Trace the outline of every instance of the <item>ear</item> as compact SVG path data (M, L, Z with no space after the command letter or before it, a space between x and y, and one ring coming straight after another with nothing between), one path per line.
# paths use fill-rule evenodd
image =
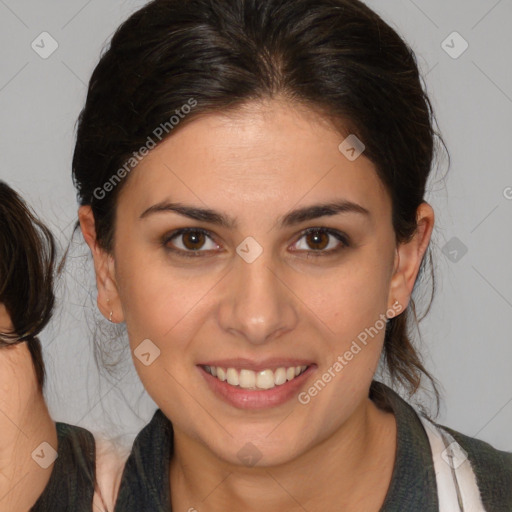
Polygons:
M394 267L394 272L391 280L388 307L393 309L399 314L407 308L421 264L421 262L429 244L435 220L434 211L428 203L424 202L418 207L416 216L418 228L412 239L408 242L397 245Z
M115 274L115 261L113 255L102 248L98 242L96 233L94 216L91 207L87 205L79 207L78 214L81 230L84 238L91 251L94 263L98 295L97 300L98 308L105 318L110 319L115 323L124 322L124 317L118 291Z

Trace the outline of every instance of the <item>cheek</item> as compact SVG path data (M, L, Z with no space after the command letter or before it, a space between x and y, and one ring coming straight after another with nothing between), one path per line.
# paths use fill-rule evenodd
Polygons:
M374 260L360 258L356 266L347 271L341 271L315 298L324 305L318 315L330 330L325 340L321 367L316 381L306 392L305 399L311 399L311 405L318 414L324 414L323 408L329 404L336 403L346 412L354 409L366 395L377 368L382 350L385 335L387 302L389 279L385 266ZM336 417L330 415L325 424L332 422L333 429L337 421ZM313 403L313 397L321 394L324 398Z
M116 282L124 317L133 350L139 341L147 338L152 339L158 331L158 317L156 313L166 301L166 297L161 294L162 280L156 267L143 259L145 255L132 246L124 246L121 239L116 248ZM167 288L168 294L172 291Z
M175 407L185 408L187 404L183 402L183 390L179 383L187 382L187 376L183 368L191 366L183 363L187 353L185 347L190 337L190 332L185 332L187 328L187 312L191 308L188 294L183 293L187 288L182 281L161 266L153 264L141 264L143 255L139 258L135 250L116 264L116 278L130 345L134 366L145 389L158 406L170 413L174 418ZM175 403L171 411L167 411L166 399L171 395Z
M329 329L325 338L323 364L319 373L320 385L333 381L333 385L327 384L326 396L331 396L326 402L343 404L346 408L355 407L366 393L379 362L385 335L387 306L390 276L388 269L388 260L375 254L383 254L372 247L367 246L364 251L360 251L352 263L340 267L338 272L332 274L330 279L325 281L314 297L319 308L314 310ZM311 397L316 393L317 389L311 389ZM314 407L321 407L321 401Z
M142 340L150 339L162 348L162 357L173 359L173 354L178 350L182 352L184 347L193 336L193 329L197 328L199 316L204 312L205 296L215 283L214 277L190 277L190 274L181 272L170 265L153 256L150 261L144 252L133 249L124 253L128 255L116 261L116 277L120 299L132 349L133 351Z
M355 336L362 330L374 324L387 309L388 296L390 281L386 266L380 260L363 255L354 260L354 264L341 267L339 271L331 274L328 279L323 280L313 293L309 292L309 300L314 310L334 334L346 336Z

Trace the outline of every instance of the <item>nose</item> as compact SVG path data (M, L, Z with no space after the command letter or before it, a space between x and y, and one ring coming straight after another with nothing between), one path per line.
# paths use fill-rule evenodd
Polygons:
M243 338L248 342L255 345L263 344L295 328L299 317L296 306L297 300L285 281L283 272L279 272L279 266L273 263L264 251L255 261L249 263L240 258L234 263L234 267L225 281L226 293L218 311L220 325L225 331Z

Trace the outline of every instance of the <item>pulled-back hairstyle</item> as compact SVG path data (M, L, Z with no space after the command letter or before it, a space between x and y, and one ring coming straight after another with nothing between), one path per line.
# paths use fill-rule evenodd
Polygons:
M429 99L423 88L414 53L394 29L359 0L153 0L132 15L117 29L91 77L85 106L79 117L73 163L73 177L81 205L90 205L94 216L98 244L110 252L114 243L116 201L141 149L164 140L196 117L205 113L234 111L249 102L282 97L315 110L334 122L342 135L354 134L366 145L364 155L372 161L392 200L392 220L397 243L409 241L417 229L416 209L423 202L436 148L436 137L445 146L434 127L435 118ZM389 320L386 330L383 357L390 375L412 394L419 388L422 373L432 381L439 404L439 396L433 379L425 369L411 341L407 323L410 312L418 322L413 300L405 312ZM428 259L433 276L430 248L421 265L420 276Z
M52 234L34 215L19 195L4 182L0 181L0 303L5 306L10 317L13 328L13 332L0 332L0 351L5 346L23 342L27 342L32 359L39 387L42 392L45 381L45 372L40 342L37 336L50 320L55 300L53 288L53 274L55 254L55 242Z

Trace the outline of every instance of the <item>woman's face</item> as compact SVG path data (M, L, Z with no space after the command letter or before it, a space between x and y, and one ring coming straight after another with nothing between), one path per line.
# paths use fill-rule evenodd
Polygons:
M383 346L385 319L405 309L430 232L427 223L426 238L397 248L391 220L391 202L370 161L363 154L355 159L338 148L345 138L317 114L276 100L266 104L250 104L233 115L212 114L196 118L152 151L132 173L119 196L113 255L94 250L101 310L113 309L113 321L125 321L136 368L147 391L179 432L224 460L238 465L248 457L263 465L282 463L306 452L364 413L369 403L367 395ZM84 208L81 213L83 230L91 246ZM307 366L306 371L297 377L291 367ZM232 384L220 380L226 370ZM303 233L309 228L318 228L317 233ZM204 366L215 367L213 377Z

